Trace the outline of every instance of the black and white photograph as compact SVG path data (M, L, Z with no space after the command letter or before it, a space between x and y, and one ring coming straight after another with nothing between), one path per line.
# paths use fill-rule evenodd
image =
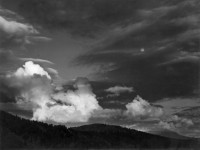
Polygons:
M54 150L101 149L158 150L200 150L200 0L0 0L0 150Z

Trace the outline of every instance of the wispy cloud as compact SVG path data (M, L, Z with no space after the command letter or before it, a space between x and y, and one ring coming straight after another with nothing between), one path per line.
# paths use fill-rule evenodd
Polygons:
M30 61L38 63L46 63L51 65L55 64L54 63L48 60L41 59L35 58L20 58L18 59L24 61L22 62Z
M14 12L11 11L3 8L4 7L0 7L0 59L0 66L1 70L0 72L4 74L8 72L11 72L26 61L33 61L42 64L43 63L50 64L54 64L48 60L44 60L35 58L21 58L17 55L20 53L20 56L23 52L19 50L24 49L25 49L25 47L33 42L38 41L45 41L49 40L49 38L41 36L39 32L35 27L30 24L22 17Z
M140 95L143 95L149 99L159 99L164 97L193 95L193 91L199 88L198 83L199 77L197 77L199 66L199 28L199 4L198 0L194 0L190 1L184 0L185 1L173 2L169 5L159 4L154 7L145 8L144 6L140 5L134 15L137 18L125 24L118 24L118 26L114 26L108 33L103 36L102 40L90 51L78 57L75 61L75 65L95 65L104 64L105 66L112 63L115 68L95 73L99 76L101 75L105 77L109 80L125 83L132 83L134 87L138 91Z
M9 47L14 44L17 45L23 45L29 43L27 36L38 34L38 32L33 26L26 24L10 20L8 20L0 16L0 30L1 34L0 39L0 46L3 47Z
M115 87L111 87L105 90L106 92L111 93L113 94L109 94L108 97L118 96L122 93L130 93L134 91L133 87L119 86L113 86Z
M181 112L182 111L193 107L200 106L199 99L199 97L189 97L181 98L183 97L179 97L177 98L166 98L156 102L154 104L163 106L164 109L167 114L169 115Z

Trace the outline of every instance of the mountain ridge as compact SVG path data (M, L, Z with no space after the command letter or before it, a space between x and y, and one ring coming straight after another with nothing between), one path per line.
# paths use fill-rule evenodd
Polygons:
M0 146L1 149L12 148L101 148L99 149L106 148L198 148L200 145L198 140L192 139L183 139L181 140L168 138L138 131L117 126L101 124L94 124L77 127L66 128L65 126L59 125L53 125L35 121L28 120L14 116L5 112L0 111L0 117L1 121L0 130L1 140Z

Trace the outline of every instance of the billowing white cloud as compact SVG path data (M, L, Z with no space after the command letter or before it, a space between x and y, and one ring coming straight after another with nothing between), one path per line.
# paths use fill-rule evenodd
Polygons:
M161 107L153 106L138 96L130 103L126 105L127 110L117 109L103 109L99 104L96 98L96 96L92 91L92 89L87 78L78 78L71 82L71 88L66 89L64 88L57 88L58 86L53 83L52 78L48 72L43 68L39 65L32 62L33 61L28 61L21 67L17 69L14 73L7 75L7 84L12 91L13 89L16 100L18 106L30 104L29 106L32 106L33 115L32 119L39 121L53 121L59 123L88 122L92 120L105 120L109 122L115 121L119 119L126 121L134 121L139 118L153 118L163 116L163 111Z
M74 91L69 91L66 93L61 92L53 95L53 99L54 99L57 101L61 101L61 102L66 105L58 106L60 105L52 106L50 109L52 110L51 117L53 117L52 119L56 121L69 122L87 122L92 115L92 114L94 111L95 110L100 110L102 109L99 105L94 94L92 93L91 93L90 89L87 89L87 87L78 88L78 89ZM56 117L57 112L61 111L62 110L66 113L60 115ZM61 107L60 108L60 109L57 108Z
M165 129L171 130L175 130L175 131L179 129L187 128L193 126L194 124L192 120L187 118L176 116L178 115L174 115L170 117L165 120L160 121L159 124L159 125Z
M50 76L41 66L30 61L31 62L27 62L23 65L24 66L19 68L13 73L7 74L6 79L6 83L9 88L12 89L15 94L17 102L18 103L29 102L33 103L37 105L41 103L37 103L40 102L44 101L45 98L43 97L48 97L52 91L51 77Z
M92 92L89 83L82 83L81 79L77 79L79 80L75 81L74 86L77 89L73 91L72 90L68 90L67 92L60 91L57 93L52 93L49 102L45 105L39 108L34 112L33 119L41 121L51 120L57 122L63 123L70 122L87 122L90 118L91 117L94 110L98 110L102 109L99 105L94 94Z
M136 96L133 101L125 105L126 109L104 109L96 111L95 112L92 117L92 121L96 120L97 121L99 120L108 122L113 123L113 122L121 124L122 123L126 124L127 123L129 124L139 120L154 119L152 120L159 119L164 116L164 112L163 108L159 106L155 106L143 99L139 96Z
M127 110L125 112L127 116L136 118L155 117L161 117L164 113L163 108L156 106L151 105L151 104L143 99L139 96L137 96L132 102L127 104L126 106Z
M30 103L34 105L33 110L37 109L37 107L41 107L42 106L49 101L49 96L52 92L53 91L53 87L51 83L51 78L50 76L41 66L30 61L25 63L24 66L18 69L13 73L8 74L5 79L6 84L10 90L10 93L14 93L17 103L18 104L20 105L24 103Z
M26 62L24 65L22 65L24 66L18 69L17 70L14 74L16 77L21 77L19 78L25 77L32 76L36 75L45 76L49 79L51 79L50 75L39 65L37 64L35 64L31 61Z
M108 97L118 96L122 93L126 93L126 92L130 93L134 91L133 87L119 86L113 86L115 87L111 87L105 90L107 92L111 93L113 94L109 94Z
M73 122L87 122L90 118L95 110L100 110L102 109L97 100L95 95L92 91L89 82L84 78L79 78L75 80L73 85L75 90L62 91L64 90L62 89L59 91L53 90L57 88L52 83L51 76L39 65L30 61L25 63L22 67L16 70L13 74L7 75L7 78L9 86L16 89L16 101L19 106L25 103L30 103L32 107L33 115L33 120L44 121L52 121L60 123Z

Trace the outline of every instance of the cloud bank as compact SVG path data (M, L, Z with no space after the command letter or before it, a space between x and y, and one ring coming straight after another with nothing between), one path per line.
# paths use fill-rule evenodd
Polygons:
M98 110L103 109L99 105L97 100L91 89L90 85L87 79L83 78L79 78L75 80L73 85L75 90L62 91L62 89L55 92L55 86L52 82L51 76L39 65L30 61L27 62L13 73L6 76L7 85L15 91L16 102L19 106L28 103L32 105L33 116L32 120L45 121L52 121L60 123L73 122L87 122L91 116L94 110Z
M46 122L51 121L58 123L71 123L90 122L92 118L93 120L99 118L102 120L107 120L108 122L112 120L116 121L119 117L120 119L126 121L132 121L140 119L153 118L158 118L163 115L163 111L161 107L153 106L139 96L134 99L133 102L126 104L126 110L120 109L107 109L100 106L95 94L93 92L90 84L87 78L83 78L81 77L76 79L71 82L71 87L66 89L64 88L59 88L54 84L52 79L49 73L43 68L39 65L32 62L33 61L27 61L22 67L18 68L15 72L7 74L4 81L4 84L10 92L15 98L16 103L19 108L23 109L21 106L29 108L33 113L32 119L34 120Z
M189 117L183 117L176 115L172 115L172 116L160 121L158 124L158 127L176 132L182 135L184 135L190 137L194 137L199 138L199 124L194 122L193 118L190 119Z

